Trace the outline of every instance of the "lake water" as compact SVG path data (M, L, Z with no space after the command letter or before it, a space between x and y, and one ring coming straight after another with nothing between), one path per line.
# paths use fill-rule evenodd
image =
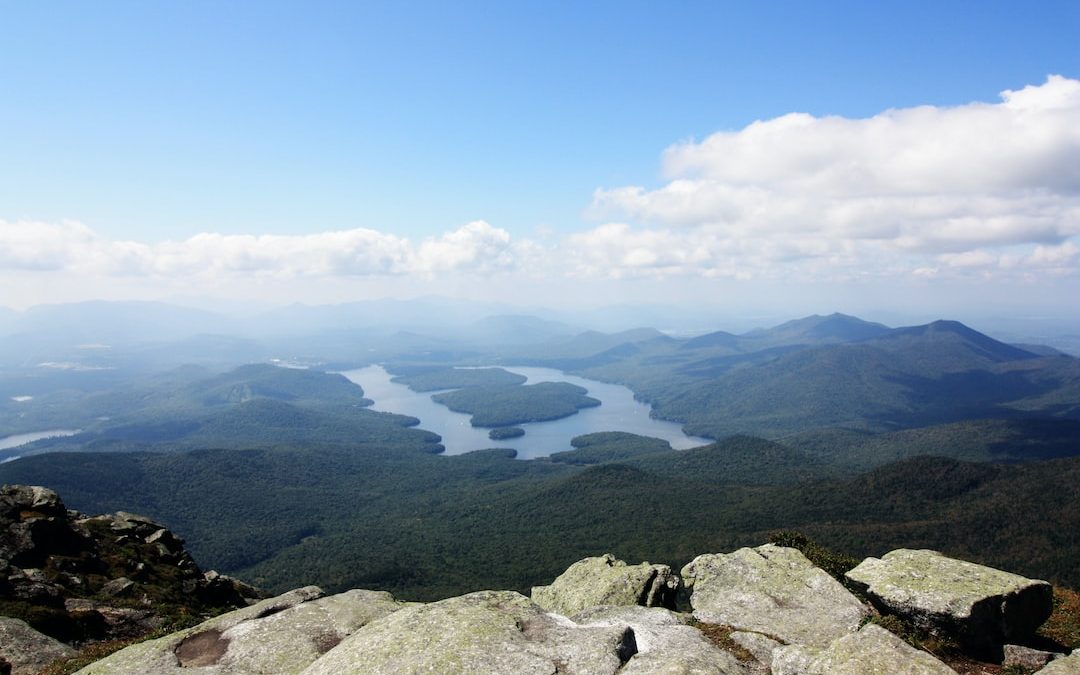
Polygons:
M0 463L11 461L19 458L19 456L5 451L25 445L43 439L56 437L69 436L79 433L79 430L56 429L44 431L12 435L0 439Z
M414 392L405 385L392 382L391 377L380 365L342 372L345 377L362 386L366 397L374 401L373 410L413 416L421 420L419 427L441 435L447 454L460 454L479 449L498 447L515 448L520 459L544 457L556 452L573 449L569 442L574 436L603 431L622 431L669 440L673 448L684 449L712 443L709 439L687 436L679 424L651 418L649 406L634 399L632 391L626 387L573 376L554 369L529 367L502 367L508 371L527 377L526 385L541 382L568 382L588 389L588 395L601 401L601 406L581 410L576 414L558 420L518 425L527 432L524 437L495 441L488 438L489 429L471 427L470 415L452 411L431 399L433 392Z

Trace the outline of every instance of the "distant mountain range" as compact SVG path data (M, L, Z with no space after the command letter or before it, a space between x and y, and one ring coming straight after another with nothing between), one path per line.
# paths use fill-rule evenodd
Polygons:
M1032 351L1000 342L955 321L937 321L929 324L894 329L841 314L808 317L740 335L720 331L686 340L650 338L612 346L588 357L537 359L539 363L572 369L590 377L624 383L653 405L656 415L686 423L687 432L717 438L739 432L775 438L819 427L845 427L879 432L976 418L1043 417L1080 417L1080 360L1054 351Z

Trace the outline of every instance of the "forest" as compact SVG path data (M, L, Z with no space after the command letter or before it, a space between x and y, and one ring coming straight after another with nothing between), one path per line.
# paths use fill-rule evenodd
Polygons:
M36 380L27 368L0 376L4 391L34 393L33 407L8 399L0 407L0 424L9 434L62 422L81 433L2 452L0 483L43 484L61 493L70 507L89 513L126 510L158 518L184 537L199 563L276 591L313 583L332 591L355 587L391 590L402 599L434 599L490 586L523 589L549 579L580 557L610 552L624 559L681 565L697 554L763 542L776 530L798 530L848 556L876 555L895 547L926 547L1074 587L1080 584L1080 370L1074 357L1004 344L951 321L898 330L837 315L805 319L742 335L717 333L679 340L650 331L549 340L530 348L531 364L572 369L590 378L627 383L654 411L714 440L698 448L674 451L666 441L613 430L576 437L571 449L526 462L507 449L443 456L441 439L407 416L376 412L361 388L326 367L286 368L266 363L227 368L187 366L160 371L49 373ZM497 365L521 364L523 346L476 349L466 358L462 348L398 353L387 367L396 377L503 435L519 423L570 415L595 402L585 389L564 383L529 385Z

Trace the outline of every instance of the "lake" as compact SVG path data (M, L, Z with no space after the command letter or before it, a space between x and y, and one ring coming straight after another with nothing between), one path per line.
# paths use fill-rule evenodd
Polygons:
M556 452L573 449L569 442L574 436L603 431L621 431L664 439L678 450L708 444L712 440L684 435L681 424L650 418L650 406L634 399L632 391L625 386L600 382L567 374L559 370L547 368L501 366L505 370L527 377L526 385L541 382L568 382L588 389L588 395L601 401L601 406L581 410L576 414L558 420L517 425L527 431L523 437L498 441L488 439L488 428L471 427L470 415L453 411L431 400L432 392L415 392L404 385L392 382L390 374L380 366L373 366L342 372L344 376L362 387L366 397L374 401L373 410L413 416L421 420L419 427L441 435L447 454L454 455L480 449L499 447L516 449L520 459L544 457Z
M56 437L70 436L80 432L76 430L55 429L51 430L12 435L0 439L0 462L14 461L19 456L4 451L19 447L39 440Z

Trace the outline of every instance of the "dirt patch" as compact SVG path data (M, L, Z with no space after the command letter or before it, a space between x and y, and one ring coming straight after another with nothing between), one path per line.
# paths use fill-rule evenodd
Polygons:
M207 631L195 634L186 638L178 645L174 651L182 667L208 666L217 664L227 651L229 640L223 638L220 630L212 629Z

